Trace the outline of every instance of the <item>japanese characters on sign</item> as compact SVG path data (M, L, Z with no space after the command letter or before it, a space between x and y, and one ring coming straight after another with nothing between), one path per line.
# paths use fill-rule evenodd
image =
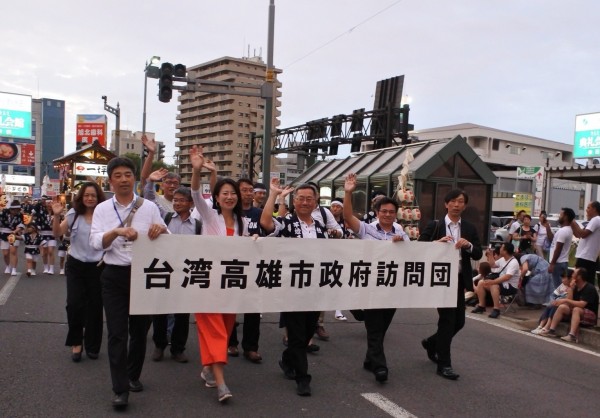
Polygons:
M108 177L107 170L107 165L100 164L82 163L75 162L73 166L73 173L77 176L107 177Z
M141 234L133 245L133 255L130 310L132 314L147 314L189 312L225 312L236 313L404 307L455 307L458 267L458 251L444 243L372 241L362 240L306 240L270 238L222 237L176 235L163 235L153 242Z
M107 120L105 115L83 115L77 115L76 134L76 140L77 144L87 145L91 145L96 139L102 147L106 147L107 142L106 137Z

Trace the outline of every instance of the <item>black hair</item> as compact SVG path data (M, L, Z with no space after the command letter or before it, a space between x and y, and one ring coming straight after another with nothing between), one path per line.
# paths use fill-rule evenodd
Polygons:
M511 243L513 242L505 242L503 245L505 249L505 250L510 256L514 255L514 253L515 249L513 244Z
M132 160L126 157L115 157L109 161L107 167L107 171L109 179L110 179L114 170L118 167L123 167L130 168L133 173L136 174L136 169L135 165Z
M566 207L561 209L567 218L570 224L576 217L574 210L570 208Z
M254 185L252 181L248 178L239 178L237 182L239 187L241 187L242 183L245 184L247 184L254 188Z
M217 182L212 193L212 198L217 210L220 215L221 209L217 202L217 197L222 187L227 184L232 186L237 196L237 201L235 206L233 209L233 213L236 218L238 226L238 232L240 236L243 235L244 225L243 216L243 212L241 198L241 194L239 188L238 183L230 178L220 178Z
M190 189L187 187L182 186L182 187L177 188L174 192L173 195L178 194L184 196L186 200L191 201L193 201Z
M379 211L381 206L387 204L393 204L395 208L396 213L397 212L399 207L397 201L393 199L386 196L384 196L375 203L374 208L377 212Z
M468 204L469 197L465 191L460 189L454 189L449 192L446 195L444 199L445 203L449 203L452 200L456 199L462 195L464 197L465 203L466 204Z
M595 209L595 210L599 215L600 213L600 202L596 201L594 201L589 204Z

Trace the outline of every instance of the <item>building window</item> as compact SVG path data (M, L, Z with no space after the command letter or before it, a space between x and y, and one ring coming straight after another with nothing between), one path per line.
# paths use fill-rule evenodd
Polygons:
M56 107L59 108L61 107L61 102L57 102Z
M497 139L493 139L492 142L492 150L497 151L499 150L500 146L500 141Z

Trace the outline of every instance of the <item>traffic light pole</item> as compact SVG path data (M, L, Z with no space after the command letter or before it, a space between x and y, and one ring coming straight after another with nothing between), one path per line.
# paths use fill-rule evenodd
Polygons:
M107 96L101 96L104 101L104 110L116 116L115 140L117 146L115 148L118 153L120 149L120 106L118 102L116 108L113 107L107 104Z
M271 143L273 119L273 107L274 73L273 60L274 38L274 27L275 7L274 0L270 0L268 17L268 33L267 56L266 81L265 85L267 92L265 99L265 122L264 124L262 169L262 182L269 187L270 181Z

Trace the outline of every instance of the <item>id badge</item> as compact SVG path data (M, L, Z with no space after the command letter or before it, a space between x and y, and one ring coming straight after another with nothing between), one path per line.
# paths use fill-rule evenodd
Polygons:
M122 251L126 252L130 252L132 251L132 247L133 243L134 242L130 241L125 240L123 243L122 247Z

